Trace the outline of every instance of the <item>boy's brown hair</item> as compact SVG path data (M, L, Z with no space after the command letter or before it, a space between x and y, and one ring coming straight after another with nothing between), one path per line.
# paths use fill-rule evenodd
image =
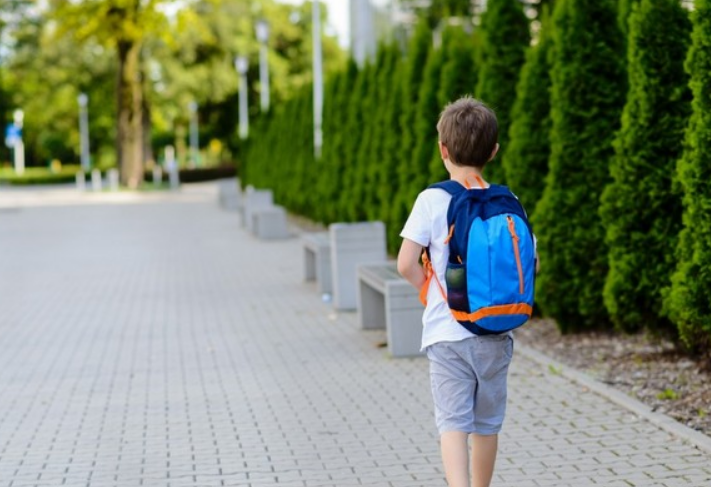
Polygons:
M437 126L440 142L447 148L450 161L458 165L482 167L488 162L498 140L498 124L495 113L483 103L469 96L465 96L447 105L441 113Z

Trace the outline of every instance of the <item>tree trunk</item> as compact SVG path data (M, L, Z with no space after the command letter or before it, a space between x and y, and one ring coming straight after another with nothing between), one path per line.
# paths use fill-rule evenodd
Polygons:
M140 78L140 57L141 43L131 40L118 41L118 53L119 63L117 87L117 102L118 116L117 139L117 158L120 167L121 183L135 190L143 180L143 101L142 84Z

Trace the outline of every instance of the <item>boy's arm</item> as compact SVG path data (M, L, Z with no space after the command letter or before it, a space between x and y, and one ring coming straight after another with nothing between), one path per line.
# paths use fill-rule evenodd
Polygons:
M399 273L411 284L419 291L426 281L425 272L419 260L424 247L406 238L404 238L397 259L397 268Z

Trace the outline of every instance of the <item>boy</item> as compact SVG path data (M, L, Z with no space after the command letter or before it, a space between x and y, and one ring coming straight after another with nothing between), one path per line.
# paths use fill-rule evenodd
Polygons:
M505 415L508 367L513 354L513 339L511 333L478 336L469 332L454 319L436 281L432 278L427 294L427 303L423 316L422 349L426 351L430 364L430 376L436 421L440 436L442 459L449 487L469 487L468 435L472 434L472 487L488 487L492 479L498 446L498 435ZM470 97L464 97L445 107L437 124L440 154L451 179L471 188L489 187L482 174L485 165L494 158L498 150L498 124L494 113L484 104ZM426 283L425 271L419 261L423 249L428 247L433 268L440 283L444 283L449 251L445 241L447 237L447 211L451 196L444 190L433 188L420 193L401 234L403 241L398 257L398 271L418 290Z

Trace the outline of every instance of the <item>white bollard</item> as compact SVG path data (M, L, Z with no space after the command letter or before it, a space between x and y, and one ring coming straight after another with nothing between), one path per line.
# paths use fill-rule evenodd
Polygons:
M180 186L179 173L178 169L179 168L176 167L172 168L169 175L170 183L171 190L178 190Z
M153 184L157 186L159 186L162 182L162 170L161 166L157 165L154 165L152 173L153 177Z
M108 172L108 182L110 190L115 192L119 190L119 171L116 169L110 169Z
M175 159L175 148L169 145L165 147L165 165L169 175L170 186L171 190L178 190L180 185L179 176L179 171L177 162Z
M102 191L102 178L100 170L96 169L93 169L91 175L92 185L92 189L93 191L98 192Z
M86 178L84 172L77 172L76 175L76 182L77 190L81 192L87 191L86 190Z

